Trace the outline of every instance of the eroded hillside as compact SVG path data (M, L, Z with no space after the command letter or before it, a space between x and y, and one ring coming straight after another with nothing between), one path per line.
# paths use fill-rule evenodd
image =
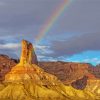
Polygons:
M0 100L59 100L95 100L100 99L99 96L100 87L99 86L99 82L95 77L91 77L92 75L88 73L86 69L87 69L87 66L82 68L86 71L81 70L80 70L79 66L74 68L74 66L69 70L66 69L65 71L67 71L69 76L70 77L66 78L66 81L62 81L67 83L70 80L76 83L81 78L86 74L87 75L89 79L85 81L89 81L85 88L83 89L77 89L73 88L69 83L69 86L64 85L59 79L60 76L56 77L57 75L55 76L42 69L42 64L38 64L37 58L33 47L31 43L25 40L23 40L22 43L22 50L20 62L16 65L12 67L10 71L6 74L5 73L5 78L0 85ZM52 70L54 68L55 64L52 64ZM80 71L81 71L81 75L79 75ZM62 75L61 73L58 75ZM78 72L77 70L78 67ZM75 79L72 78L74 77ZM76 77L77 75L77 79ZM94 80L95 78L95 82ZM92 88L92 92L91 90ZM75 75L72 75L73 74Z

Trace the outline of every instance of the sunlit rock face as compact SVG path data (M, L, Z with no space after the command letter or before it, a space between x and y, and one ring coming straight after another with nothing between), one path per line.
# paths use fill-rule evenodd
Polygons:
M19 81L31 79L35 80L35 82L39 82L43 80L41 79L45 79L50 81L49 83L51 82L53 84L52 80L53 82L53 80L57 80L58 79L54 76L44 72L44 70L37 66L38 60L37 62L37 58L35 52L31 43L25 40L23 40L22 43L22 49L20 61L16 66L12 68L10 72L7 74L6 73L5 80L6 81L8 82L13 81Z
M90 91L96 95L100 97L100 80L98 79L93 79L95 80L91 79L87 81L87 85L86 88L89 92ZM99 97L99 99L100 99L100 98Z
M37 64L38 63L37 58L37 57L33 48L33 45L29 42L25 40L23 40L22 43L22 50L19 64L18 64L14 67L12 69L5 77L5 81L10 81L15 80L19 81L17 80L28 79L29 78L30 80L31 76L28 76L33 73L34 73L35 69L36 71L35 66L34 68L32 64Z
M33 45L29 42L25 40L23 40L22 43L22 49L20 63L23 64L27 64L25 63L34 64L38 64L37 57L34 50Z

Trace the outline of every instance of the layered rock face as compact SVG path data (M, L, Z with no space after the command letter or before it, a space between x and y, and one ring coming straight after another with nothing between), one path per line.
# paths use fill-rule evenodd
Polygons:
M10 58L8 56L4 55L0 55L0 81L1 83L4 79L5 78L5 74L6 74L10 71L13 66L15 66L18 61Z
M22 49L20 63L23 64L27 64L25 63L34 64L38 64L37 57L36 55L32 44L25 40L23 40L22 43Z
M88 71L90 67L91 68L93 67L89 64L83 63L79 63L65 62L41 62L39 63L42 68L47 72L52 74L56 76L62 81L64 82L62 83L69 84L76 80L83 78L85 76L91 77L95 77L93 74Z
M100 65L98 65L94 67L89 67L89 72L93 74L98 78L100 79Z

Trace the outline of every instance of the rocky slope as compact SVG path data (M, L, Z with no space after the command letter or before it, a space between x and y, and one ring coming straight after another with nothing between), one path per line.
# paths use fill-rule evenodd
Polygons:
M12 59L5 55L0 55L0 81L3 81L4 79L5 74L9 72L13 66L15 66L18 61L14 59Z
M40 64L45 71L55 75L66 85L70 85L76 89L79 90L83 90L85 89L90 91L95 94L95 95L100 96L100 79L99 77L100 73L99 66L95 67L89 64L81 63L74 63L58 62L41 62Z
M97 96L95 94L88 90L87 89L81 90L74 89L72 86L65 86L56 76L49 74L42 69L37 65L36 65L37 63L36 56L34 56L35 52L33 52L33 48L32 44L24 40L22 42L22 50L21 57L20 61L16 66L12 67L11 71L5 75L5 79L0 85L0 100L96 100L97 98Z
M100 65L98 65L94 67L89 67L89 72L90 72L96 76L98 78L100 78Z
M56 76L62 81L66 84L71 83L76 80L83 78L85 76L90 77L88 78L96 77L95 74L91 73L93 72L89 70L93 68L93 66L92 65L85 63L79 63L65 62L40 62L39 65L47 72L52 74Z
M99 65L95 67L91 66L93 65L81 63L64 62L39 62L39 64L45 71L54 75L58 77L57 78L61 80L64 84L69 85L70 85L76 89L81 90L85 89L88 85L88 88L91 84L90 83L94 84L93 83L98 82L95 84L98 84L99 79L96 79L95 82L92 81L96 78L99 78L100 72L99 67L100 69ZM0 55L0 69L1 67L0 74L0 80L3 81L4 79L5 74L9 72L13 66L14 66L20 61L12 59L5 55ZM31 61L33 61L32 63L38 64L37 58L35 53L33 53L34 59ZM93 92L94 90L96 91L100 91L99 89L100 87L100 85L96 86L94 83L95 90L94 88ZM89 89L91 89L90 87Z

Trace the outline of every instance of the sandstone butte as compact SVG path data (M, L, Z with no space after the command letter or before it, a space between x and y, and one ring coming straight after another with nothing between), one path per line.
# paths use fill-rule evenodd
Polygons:
M49 74L42 69L41 66L38 66L38 63L36 55L33 47L31 43L25 40L23 40L22 43L22 49L20 61L18 64L13 67L12 67L11 71L8 72L5 76L4 82L3 80L1 84L0 82L0 100L100 100L99 93L100 93L100 89L99 85L100 83L97 79L93 77L93 79L89 80L89 83L91 83L84 88L86 89L81 90L73 88L71 85L67 86L62 83L57 77L51 74ZM87 77L83 77L84 80L87 80ZM76 84L77 82L73 83ZM91 76L90 74L89 76ZM81 78L80 80L82 80ZM78 81L77 79L76 81Z

